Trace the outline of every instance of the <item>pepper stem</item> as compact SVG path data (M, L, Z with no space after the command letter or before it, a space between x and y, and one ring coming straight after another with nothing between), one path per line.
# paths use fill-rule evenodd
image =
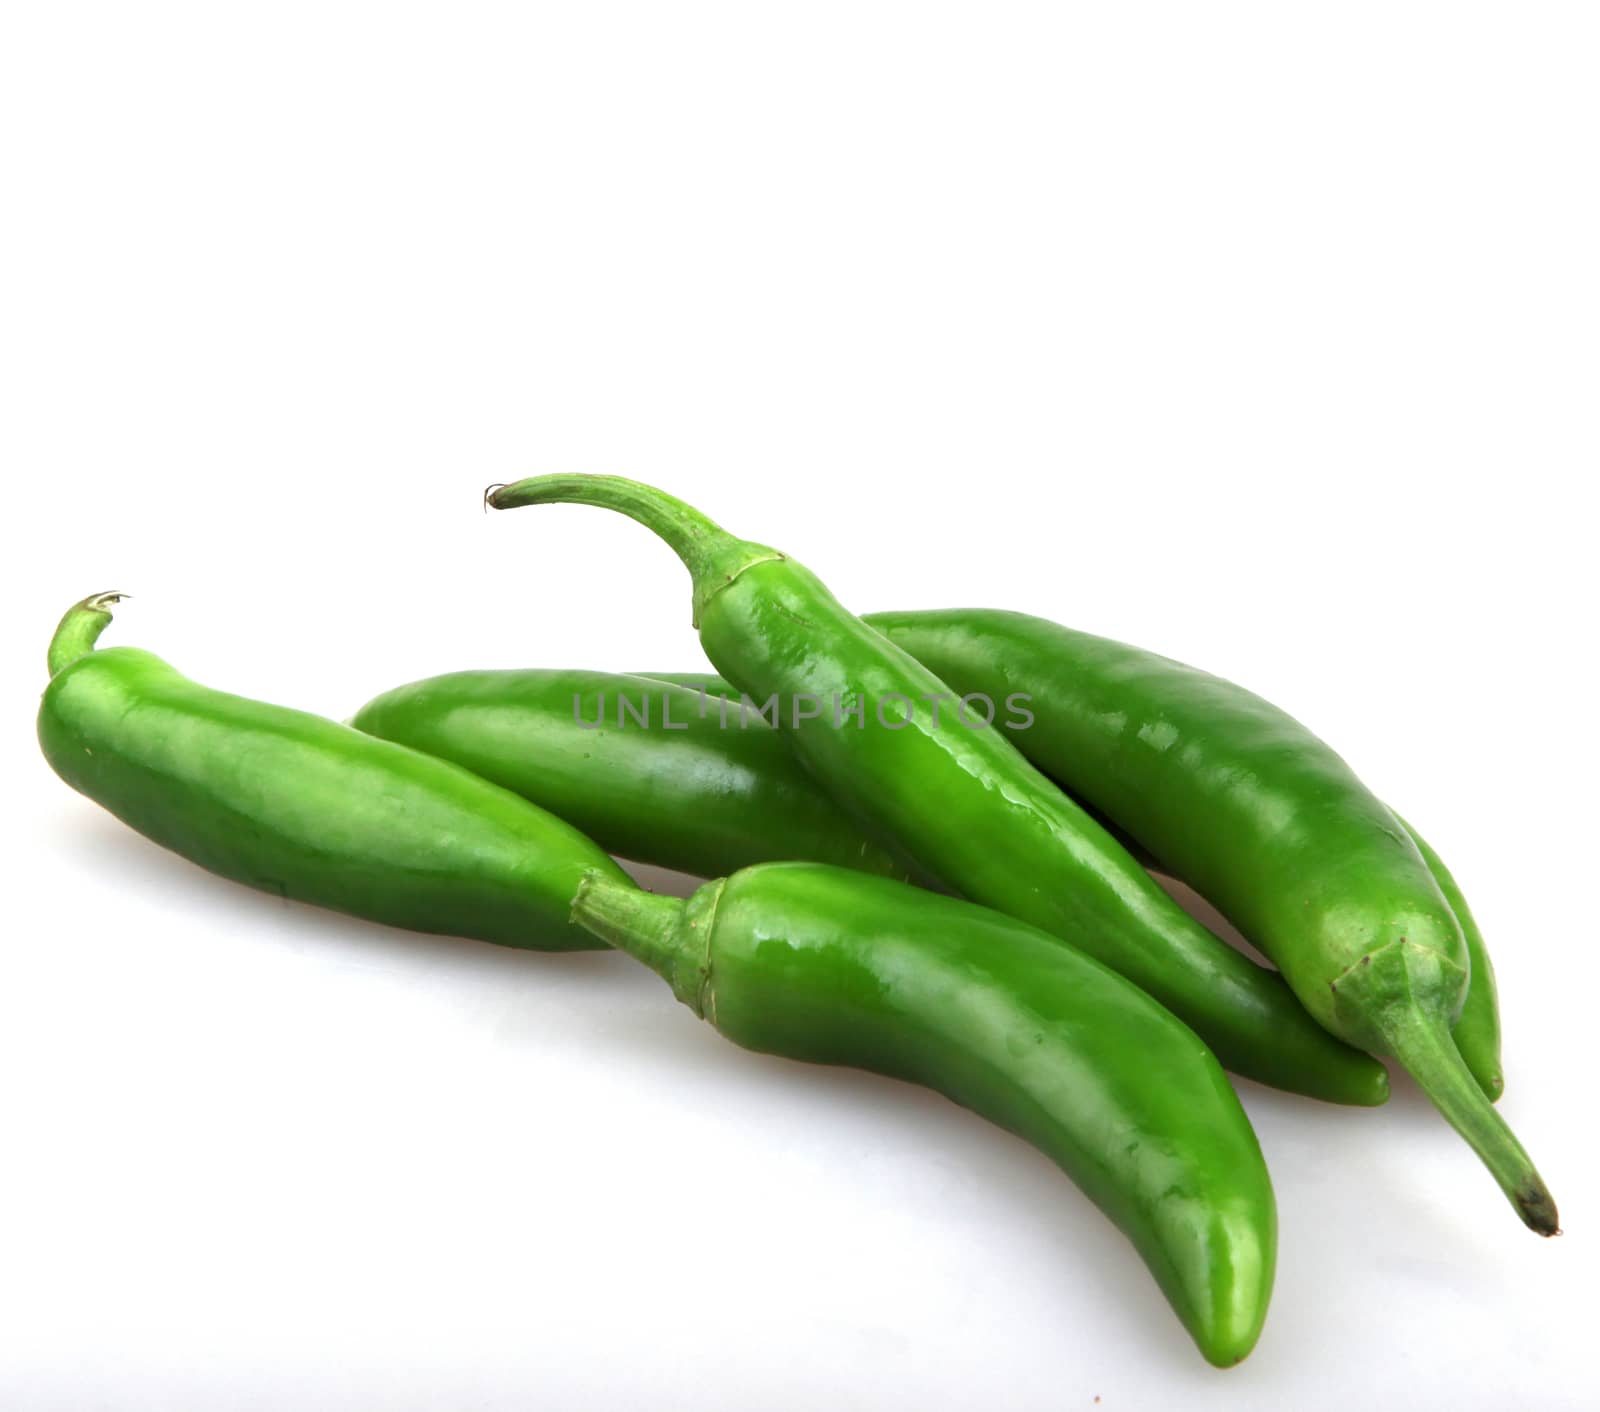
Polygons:
M684 909L682 900L651 893L631 884L618 882L594 871L585 874L571 904L572 919L606 942L634 956L667 978L681 951L673 937Z
M1554 1200L1524 1148L1496 1109L1492 1105L1460 1055L1444 1022L1420 1012L1412 1012L1383 1027L1392 1056L1414 1077L1432 1103L1481 1158L1525 1224L1541 1236L1561 1234Z
M1482 1090L1492 1103L1498 1100L1505 1088L1500 1056L1500 1032L1495 977L1484 940L1460 887L1441 858L1398 812L1395 816L1412 840L1457 921L1467 947L1469 962L1469 985L1464 1005L1452 1029L1452 1038Z
M1367 955L1333 984L1336 1010L1368 1049L1391 1055L1409 1072L1442 1115L1478 1154L1527 1226L1545 1237L1560 1234L1555 1202L1526 1151L1483 1092L1452 1040L1445 997L1456 992L1461 970L1435 950L1401 939Z
M47 660L49 674L52 678L74 662L93 650L98 639L113 618L109 607L130 595L113 591L88 596L69 609L60 621L49 646Z
M679 934L685 903L680 899L654 894L630 884L618 882L596 871L586 873L571 904L571 918L597 937L643 962L672 984L688 956Z
M677 555L691 574L694 585L694 618L697 626L704 603L755 564L785 558L776 550L735 537L690 505L658 489L623 477L591 475L548 475L490 487L485 495L485 504L498 510L548 503L580 503L606 508L628 516L657 534Z

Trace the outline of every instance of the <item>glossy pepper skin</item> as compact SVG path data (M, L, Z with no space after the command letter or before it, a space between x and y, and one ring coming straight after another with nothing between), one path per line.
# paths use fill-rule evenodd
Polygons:
M830 863L880 875L922 880L830 799L803 768L773 726L727 683L710 672L614 674L583 670L533 669L450 673L396 687L365 704L349 722L362 731L453 762L566 820L610 853L704 877L718 877L761 861L796 860ZM1470 912L1443 862L1413 833L1417 845L1461 924L1472 955L1468 999L1452 1036L1490 1097L1500 1092L1498 1028L1492 970ZM1021 730L1012 737L1025 756L1037 737ZM948 661L953 686L966 678L959 661ZM1053 703L1035 697L1035 705L1050 714ZM1048 775L1051 761L1029 756ZM1135 839L1118 839L1143 855Z
M93 650L120 594L101 594L78 603L63 619L50 650L51 679L41 701L37 732L45 757L62 779L150 839L215 873L263 891L412 930L473 937L506 945L552 950L593 948L593 937L570 921L570 897L586 874L632 886L609 856L568 824L457 766L306 713L218 692L190 681L151 653L129 647Z
M910 870L845 816L801 768L778 731L759 717L686 688L642 677L570 670L456 672L397 687L365 704L350 721L357 729L461 765L566 820L611 853L705 877L721 877L753 863L784 859L826 862L888 876L907 877Z
M655 489L616 477L552 476L492 489L487 498L494 508L567 501L602 505L634 517L663 537L690 569L696 619L707 656L725 678L758 701L807 695L822 703L862 704L862 727L815 719L784 732L813 776L881 838L895 841L928 873L967 898L1022 919L1084 949L1142 987L1197 1031L1229 1069L1276 1086L1336 1101L1378 1103L1387 1095L1387 1075L1374 1061L1337 1042L1310 1020L1279 977L1250 961L1183 912L1108 833L1025 760L998 729L968 729L951 716L948 687L913 658L851 615L808 570L772 548L736 539L683 503ZM932 699L944 694L943 716Z
M1406 826L1364 786L1338 754L1280 709L1235 685L1155 654L1015 612L879 613L874 628L963 691L1022 691L1035 698L1028 750L1064 787L1100 810L1222 911L1277 964L1310 1013L1346 1042L1395 1058L1481 1157L1526 1224L1541 1235L1558 1232L1556 1207L1540 1176L1456 1048L1449 1030L1467 1006L1471 953L1459 918L1466 908L1452 882L1447 896ZM1493 1013L1492 981L1469 1013L1468 1044L1482 1054L1484 1012Z
M458 764L570 822L608 852L703 877L718 877L759 862L783 860L826 862L884 876L923 881L822 792L765 718L726 681L709 672L613 674L575 669L454 672L397 687L366 704L350 721L356 728ZM1402 819L1463 931L1470 958L1469 992L1451 1037L1491 1101L1503 1090L1494 976L1481 933L1448 868L1419 835ZM1061 772L1061 759L1052 771L1051 732L1014 734L1019 749L1047 774ZM961 650L971 639L946 631L943 662L953 687L974 678ZM1167 869L1102 813L1091 810L1146 866ZM918 616L951 627L963 616L956 610ZM1033 704L1050 716L1059 708L1050 698L1034 696Z
M929 1087L1022 1137L1053 1159L1133 1242L1206 1359L1219 1366L1235 1365L1254 1347L1267 1311L1275 1263L1276 1215L1268 1174L1251 1126L1217 1061L1186 1026L1116 974L1027 925L959 900L826 865L778 862L751 868L700 889L686 902L616 885L599 876L583 885L573 915L604 940L650 964L694 1012L745 1048L812 1062L866 1069Z
M1394 815L1407 830L1462 930L1470 961L1467 997L1451 1033L1457 1048L1485 1094L1494 1102L1502 1094L1501 1036L1495 979L1486 944L1459 886L1440 857L1406 821ZM861 621L884 629L909 647L913 633L927 634L940 665L934 670L956 690L978 690L977 681L997 690L1014 679L995 665L982 623L986 610L940 610L909 614L866 614ZM1060 781L1064 775L1081 775L1089 766L1075 754L1079 744L1049 726L1042 731L1019 730L1011 737L1023 754L1044 773ZM1146 866L1167 874L1173 871L1094 803L1077 794L1075 798ZM1028 679L1038 692L1026 692L1034 716L1043 711L1053 727L1058 717L1074 710L1074 699L1056 700L1053 679L1034 672ZM732 686L713 673L650 673L644 676L690 688L710 698L738 695ZM815 857L814 853L792 852L770 857ZM968 616L980 620L972 631L963 630ZM1123 647L1130 655L1140 649Z

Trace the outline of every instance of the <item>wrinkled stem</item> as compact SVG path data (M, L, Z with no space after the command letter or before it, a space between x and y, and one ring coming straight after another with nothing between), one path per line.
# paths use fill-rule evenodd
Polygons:
M726 879L705 884L685 901L649 893L630 883L619 883L597 872L587 873L572 902L571 917L594 935L650 966L669 983L678 999L703 1018L716 1019L710 1014L711 938L713 922Z
M129 595L114 591L89 596L70 608L60 621L48 649L47 661L49 674L52 678L64 669L93 650L98 639L112 619L111 606Z
M601 939L645 963L670 982L684 951L675 938L684 908L682 900L651 893L632 885L617 882L596 871L586 874L572 902L571 918Z

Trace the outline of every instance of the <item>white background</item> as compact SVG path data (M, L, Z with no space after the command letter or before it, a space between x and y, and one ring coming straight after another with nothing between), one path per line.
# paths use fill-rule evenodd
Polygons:
M0 957L0 1406L35 1409L1067 1408L1592 1407L1596 1257L1593 560L1589 490L1597 465L1597 23L1589 5L20 5L0 29L0 457L5 469L3 752L7 917ZM143 644L207 683L339 716L396 681L469 665L697 666L685 574L645 531L592 509L479 513L483 484L549 470L623 472L666 485L747 535L781 543L860 609L969 603L1020 608L1153 647L1244 681L1323 732L1451 861L1497 953L1507 1034L1507 1112L1559 1197L1569 1234L1539 1242L1407 1082L1384 1111L1343 1111L1240 1084L1279 1191L1282 1253L1274 1307L1256 1355L1226 1374L1204 1366L1130 1249L1043 1157L938 1098L882 1080L745 1055L696 1022L652 976L618 955L553 958L401 933L253 895L157 850L57 782L31 741L47 636L66 604L95 589L133 591L105 641Z

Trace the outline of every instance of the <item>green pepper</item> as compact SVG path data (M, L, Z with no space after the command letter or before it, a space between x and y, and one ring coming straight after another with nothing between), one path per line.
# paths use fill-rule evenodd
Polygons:
M1481 1157L1529 1227L1547 1236L1558 1230L1555 1205L1525 1152L1487 1099L1500 1085L1492 972L1466 903L1442 864L1324 742L1278 708L1233 684L1147 651L1014 612L958 610L873 614L871 624L961 692L1028 692L1036 710L1024 744L1031 758L1069 790L1102 812L1217 907L1280 968L1307 1008L1333 1033L1372 1052L1393 1055ZM1474 967L1480 979L1475 995L1467 983Z
M491 490L487 503L499 508L570 499L609 506L640 520L663 536L685 562L694 580L695 616L707 654L723 676L759 701L800 696L838 708L852 719L810 719L787 733L817 780L882 837L898 843L930 874L966 897L1017 917L1081 947L1138 984L1192 1026L1230 1069L1279 1087L1345 1102L1382 1102L1388 1079L1381 1065L1336 1040L1311 1020L1278 976L1252 962L1187 915L1101 827L1022 757L999 730L969 730L956 719L947 687L911 657L849 614L810 572L771 548L738 540L671 496L615 477L545 477Z
M457 672L396 687L367 703L350 720L357 729L454 762L526 798L575 826L611 853L705 877L720 877L753 863L789 859L831 863L888 876L908 877L914 870L852 823L801 768L783 738L760 715L690 689L647 678L587 671L520 670Z
M1265 1317L1275 1265L1276 1215L1270 1182L1254 1133L1221 1068L1194 1033L1121 977L1030 926L959 900L820 864L776 863L753 867L700 889L686 902L642 892L595 875L573 902L577 921L660 972L680 1000L740 1046L797 1059L867 1069L931 1088L1029 1141L1057 1163L1134 1243L1204 1356L1218 1367L1236 1364L1254 1347Z
M37 718L43 754L61 778L147 837L213 872L269 893L418 931L462 935L513 946L553 950L592 948L595 940L569 919L570 899L586 874L632 885L608 855L568 824L456 765L306 713L218 692L192 682L151 653L129 647L93 650L121 595L110 593L87 598L66 612L49 650L50 679Z
M695 953L704 984L695 994L714 1020L741 1042L806 1058L851 1063L920 1080L1029 1138L1064 1167L1133 1240L1207 1357L1225 1366L1247 1355L1265 1319L1275 1256L1275 1205L1255 1135L1214 1060L1191 1032L1126 982L1015 922L898 883L820 867L808 874L744 873L697 896L729 898L715 948ZM70 608L53 638L37 730L46 759L64 780L152 839L211 871L265 891L402 927L551 950L639 942L630 922L679 914L684 904L643 894L597 845L563 822L460 766L309 714L217 692L190 681L152 654L128 647L94 650L120 594L99 594ZM665 929L649 927L649 959L671 971Z
M787 859L830 863L880 875L922 879L833 802L808 774L769 723L722 678L703 672L614 674L580 670L532 669L454 672L393 688L364 705L350 722L361 730L460 764L569 822L613 854L703 877L716 877L759 862ZM1499 1026L1492 966L1473 916L1444 862L1406 825L1462 928L1471 958L1467 1000L1451 1037L1490 1099L1500 1094ZM1051 774L1049 734L1020 731L1012 738L1035 765ZM1090 810L1148 868L1171 871L1104 815ZM953 684L971 680L959 655L944 661ZM1055 710L1049 697L1034 697L1040 712ZM962 616L952 610L937 616L950 623ZM960 641L950 640L945 651L959 653Z
M1470 961L1467 997L1452 1030L1452 1039L1482 1090L1493 1102L1502 1094L1501 1034L1495 978L1486 943L1461 890L1444 862L1407 821L1395 815L1412 839L1462 930ZM1007 671L985 670L984 632L961 633L958 626L969 616L984 617L983 610L943 610L913 615L920 630L931 632L938 623L938 674L957 690L975 690L975 680L997 688L1014 680ZM1062 737L1048 729L1036 734L1029 728L1012 736L1022 753L1043 772L1058 778L1083 774L1075 754L1062 751ZM805 820L806 833L786 851L768 851L762 856L827 860L821 849L857 846L857 832L843 816L830 821L837 838L830 844L809 832L813 825L831 826L813 810ZM679 794L692 781L671 757L674 747L658 737L651 772L657 786L655 802L664 809L651 833L672 832L664 824L672 809L668 794ZM738 697L731 685L712 673L639 673L648 679L694 689L697 698ZM519 732L509 730L501 742L507 749L506 761L494 760L486 774L540 804L546 786L537 768L519 770L518 784L493 773L494 765L504 769L516 756L512 740ZM1082 795L1073 796L1145 866L1172 876L1175 872ZM1048 716L1073 709L1073 700L1056 701L1050 679L1033 681L1040 694L1022 693ZM410 724L413 730L427 729L432 714L448 710L449 693L429 698ZM864 614L862 621L891 631L900 624L902 645L910 646L904 636L905 614ZM450 734L441 753L453 759L472 747L468 737ZM754 847L762 845L765 816L749 815L745 835ZM795 765L783 761L792 788L809 780ZM701 731L704 750L717 750L718 739ZM1214 681L1224 695L1243 691L1220 679ZM780 763L763 756L753 768L776 769ZM722 750L737 749L741 742L721 738ZM731 833L738 831L738 820L730 817L723 825ZM563 817L570 816L554 802L545 805ZM691 873L704 871L691 863L678 866ZM521 734L525 740L532 721L525 721ZM1140 649L1124 647L1130 656ZM418 744L403 735L394 737Z

